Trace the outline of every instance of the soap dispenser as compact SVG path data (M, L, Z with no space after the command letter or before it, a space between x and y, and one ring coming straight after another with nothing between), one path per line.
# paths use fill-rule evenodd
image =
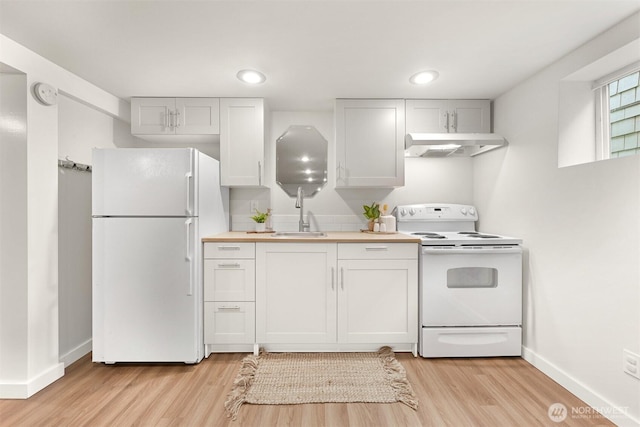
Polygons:
M267 210L267 215L265 223L265 229L268 233L269 232L273 231L272 218L271 210L269 207Z

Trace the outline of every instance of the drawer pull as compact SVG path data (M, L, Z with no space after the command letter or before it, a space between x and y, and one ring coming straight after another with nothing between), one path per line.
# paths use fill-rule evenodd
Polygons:
M240 250L240 246L218 246L218 249L221 250Z
M388 250L388 247L386 246L375 246L371 247L366 247L365 250L368 251L384 251Z
M218 308L218 310L233 311L238 311L242 308L239 306L222 306Z
M218 267L223 268L239 268L240 266L240 264L238 263L222 263L218 264Z

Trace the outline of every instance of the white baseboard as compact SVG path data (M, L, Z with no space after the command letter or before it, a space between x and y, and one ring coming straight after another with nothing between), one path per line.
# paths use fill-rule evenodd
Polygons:
M26 399L48 386L63 376L64 376L64 363L58 363L36 377L26 382L0 383L0 399Z
M555 365L531 350L523 346L523 351L522 356L525 360L576 396L591 407L600 410L601 414L618 426L623 427L640 427L640 420L635 418L624 408L620 408L610 402L596 392L585 385ZM573 408L568 408L568 416L571 417ZM584 412L584 408L576 408L577 412ZM578 414L573 415L579 417L584 414Z
M92 340L91 338L86 341L70 351L65 354L60 356L60 362L64 363L65 368L81 358L85 355L92 351Z

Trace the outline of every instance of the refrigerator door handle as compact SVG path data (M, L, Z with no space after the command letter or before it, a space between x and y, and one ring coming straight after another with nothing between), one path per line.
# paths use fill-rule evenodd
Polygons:
M188 219L185 221L186 243L186 252L185 259L188 263L189 273L189 284L188 291L187 295L193 295L193 269L191 253L190 248L191 250L191 240L190 236L191 232L191 226L193 222L192 219Z
M192 215L191 202L191 194L190 196L191 188L191 182L193 175L191 172L189 172L185 174L186 189L186 213L187 217Z
M186 189L186 216L193 216L191 193L191 190L193 186L194 157L195 153L192 149L190 149L189 158L189 170L185 173ZM194 192L195 194L195 187Z

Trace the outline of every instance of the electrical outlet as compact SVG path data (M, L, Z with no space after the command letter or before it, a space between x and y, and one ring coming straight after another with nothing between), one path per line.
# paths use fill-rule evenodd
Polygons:
M255 214L255 212L258 208L258 201L256 200L251 200L250 203L250 213Z
M640 355L632 353L632 352L623 348L623 371L628 374L636 378L640 379Z

